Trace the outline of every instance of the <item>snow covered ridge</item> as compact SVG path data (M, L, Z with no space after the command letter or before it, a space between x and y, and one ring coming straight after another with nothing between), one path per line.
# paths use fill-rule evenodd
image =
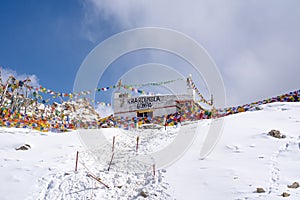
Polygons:
M103 161L103 167L94 164L95 155L111 157L108 153L101 153L100 148L88 149L84 148L76 135L76 131L58 134L44 133L28 129L6 128L0 128L0 189L1 199L7 200L22 199L180 199L189 199L193 200L204 199L239 199L243 200L256 199L300 199L300 190L297 186L300 181L300 152L299 148L300 138L300 103L273 103L260 106L264 109L254 112L245 112L225 117L225 123L222 136L212 153L204 160L199 159L200 148L209 128L212 119L202 120L197 123L185 125L192 132L198 127L196 140L182 158L165 169L156 169L155 177L152 171L142 174L129 171L125 173L117 167L120 166L119 159L114 160L109 171L107 169L109 163ZM176 135L176 131L170 132L172 127L166 127L170 130L156 129L154 135L148 134L144 137L140 136L140 153L157 151L169 144ZM107 140L113 142L112 137L116 137L116 149L126 149L133 152L135 148L134 140L129 135L116 129L105 129ZM286 137L273 137L269 133L272 129L277 130ZM76 151L79 151L79 159L78 172L74 173ZM110 188L107 188L88 174L95 175ZM26 144L31 147L26 150L15 150ZM111 146L108 146L106 152L112 152ZM155 130L145 130L150 132ZM278 135L275 131L273 135Z

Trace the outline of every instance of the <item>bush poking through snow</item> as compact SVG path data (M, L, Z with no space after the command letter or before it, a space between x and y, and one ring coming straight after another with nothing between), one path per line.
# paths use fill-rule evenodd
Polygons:
M282 134L281 134L279 130L273 130L275 129L272 130L267 134L275 138L282 139L282 138L286 138L286 136Z
M23 145L18 148L15 149L17 150L28 150L32 147L28 144L25 144Z

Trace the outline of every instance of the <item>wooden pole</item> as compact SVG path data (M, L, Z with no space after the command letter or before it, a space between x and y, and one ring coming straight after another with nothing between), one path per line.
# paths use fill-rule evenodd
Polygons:
M155 176L155 170L156 172L155 168L155 164L153 164L153 176Z
M2 77L2 67L0 65L0 86L2 87L3 82Z
M29 77L27 77L26 82L25 84L24 82L25 90L25 108L24 115L26 115L27 111L27 104L26 106L28 99L28 87L30 87L26 84L29 82Z
M12 93L11 106L11 110L14 111L15 111L16 106L17 108L18 99L19 91L19 87L17 87L17 89L16 87Z
M79 152L77 150L76 157L75 170L75 172L77 172L78 162Z
M6 85L1 97L1 103L0 101L1 107L2 105L5 100L5 96L8 89L8 88L10 77L9 77L6 82Z

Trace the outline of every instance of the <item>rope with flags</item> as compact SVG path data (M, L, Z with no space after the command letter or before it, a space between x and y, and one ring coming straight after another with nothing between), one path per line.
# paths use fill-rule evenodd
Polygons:
M127 86L132 87L137 87L152 86L158 86L168 84L173 83L177 81L184 80L183 78L180 78L172 80L157 82L152 82L140 84L127 85Z
M124 89L129 90L133 92L141 94L153 95L156 93L152 92L147 92L143 90L137 88L137 87L154 86L158 86L168 84L181 80L183 80L182 78L178 78L178 79L171 80L158 82L154 82L139 84L134 84L130 85L124 84L121 83L123 82L119 81L118 85L109 86L100 88L96 88L95 91L101 92L102 91L107 91L111 89Z
M224 114L222 115L226 115L238 113L248 111L248 110L259 109L258 106L263 105L268 103L281 102L299 102L300 100L300 90L296 90L291 92L276 96L262 100L258 101L255 101L247 104L223 108L217 110L218 112Z
M200 92L198 88L197 88L195 84L192 80L190 76L189 78L188 76L187 83L194 91L195 89L195 91L199 97L201 99L198 101L206 104L210 106L213 106L213 98L210 99L212 100L206 100Z
M43 85L37 86L30 86L28 83L32 82L28 79L24 80L16 80L15 77L11 76L8 81L9 82L7 87L12 89L13 90L24 87L28 88L33 96L34 97L38 99L43 100L43 98L40 93L48 94L52 96L52 98L63 97L67 98L72 99L75 97L81 96L85 96L91 94L91 90L76 92L66 93L54 91L45 87L41 86ZM141 94L153 95L156 93L152 92L147 92L143 90L136 88L137 87L141 87L151 85L155 86L172 83L179 80L183 80L179 77L178 79L160 82L154 82L142 84L128 85L115 85L104 87L99 88L95 88L95 91L99 92L103 91L107 91L111 89L121 88L124 89L129 90L136 93ZM44 101L49 103L50 98ZM0 87L2 92L4 87ZM2 79L1 77L1 81L2 83Z

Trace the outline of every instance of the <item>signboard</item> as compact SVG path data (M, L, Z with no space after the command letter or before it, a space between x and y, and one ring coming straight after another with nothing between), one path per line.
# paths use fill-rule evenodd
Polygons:
M148 96L144 96L140 97L132 98L128 100L128 104L136 104L137 109L145 109L153 107L153 102L155 102L160 101L160 97L158 96L152 96L146 97Z

